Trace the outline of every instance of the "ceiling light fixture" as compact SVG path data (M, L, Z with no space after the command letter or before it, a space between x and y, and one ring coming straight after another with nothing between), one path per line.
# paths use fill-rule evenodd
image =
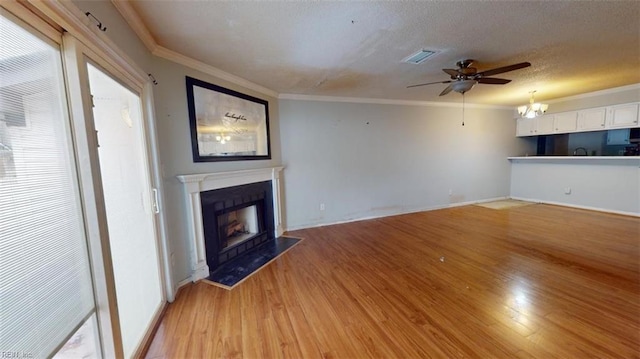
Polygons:
M534 93L537 91L531 91L530 101L529 105L518 106L518 112L521 117L532 118L543 115L547 111L548 107L548 104L535 103L534 98Z
M456 81L451 84L453 91L463 94L468 91L476 85L479 82L475 80L459 80L461 81Z

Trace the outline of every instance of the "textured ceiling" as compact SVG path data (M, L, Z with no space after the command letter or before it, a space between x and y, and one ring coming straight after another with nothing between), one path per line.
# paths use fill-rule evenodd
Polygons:
M621 86L640 83L640 1L623 2L599 1L514 1L510 2L442 1L282 1L130 1L131 6L158 45L174 51L283 94L293 94L429 101L462 102L462 96L454 92L442 97L438 96L446 85L440 84L407 89L408 85L450 79L441 68L455 68L456 61L469 58L477 60L474 65L479 71L523 61L531 62L531 67L495 76L514 80L506 85L477 85L465 96L468 103L514 106L528 102L529 91L537 90L536 100L547 100ZM423 48L440 52L419 66L400 61Z

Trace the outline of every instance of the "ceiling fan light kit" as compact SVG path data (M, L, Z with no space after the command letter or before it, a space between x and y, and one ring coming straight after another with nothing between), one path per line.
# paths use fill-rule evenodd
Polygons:
M463 80L454 83L453 82L451 86L453 90L454 91L463 94L471 89L479 82L475 80Z
M534 96L535 91L530 91L530 95L531 93L529 105L518 106L518 112L521 117L530 118L534 118L542 115L546 112L548 108L548 104L535 103Z

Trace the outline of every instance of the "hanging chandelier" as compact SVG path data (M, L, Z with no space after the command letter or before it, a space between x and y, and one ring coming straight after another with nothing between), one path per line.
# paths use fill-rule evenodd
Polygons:
M521 117L530 118L534 118L542 115L546 112L548 108L548 104L535 103L534 96L535 91L531 91L530 101L529 105L518 106L518 112Z
M224 144L230 141L231 137L228 135L223 134L225 133L221 133L215 137L217 139L215 140L219 142L222 144Z

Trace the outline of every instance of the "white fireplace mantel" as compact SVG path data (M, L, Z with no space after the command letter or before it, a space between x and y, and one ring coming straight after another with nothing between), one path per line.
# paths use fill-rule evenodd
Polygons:
M206 261L206 255L200 196L200 192L266 181L272 181L275 237L280 237L283 233L281 206L280 173L284 167L271 167L266 168L224 172L180 175L176 176L183 185L187 207L187 216L189 224L189 238L191 246L192 273L191 280L196 281L209 276L209 268Z

